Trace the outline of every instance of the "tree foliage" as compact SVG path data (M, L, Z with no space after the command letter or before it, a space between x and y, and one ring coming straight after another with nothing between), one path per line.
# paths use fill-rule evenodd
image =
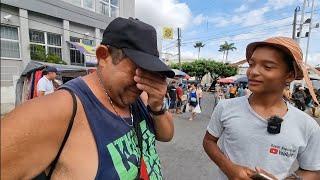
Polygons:
M226 40L225 43L220 45L219 50L217 51L222 52L223 52L223 61L226 61L226 63L228 59L228 55L229 51L232 51L238 49L233 45L235 45L234 43L230 43L230 45Z
M197 61L189 62L183 62L181 65L181 69L189 75L191 76L195 76L199 79L202 79L203 76L210 72L211 75L214 80L218 77L227 77L235 75L237 72L237 68L229 66L226 64L219 62L218 62L211 60L195 60ZM175 69L179 69L179 64L177 63L175 64L171 64L170 67Z

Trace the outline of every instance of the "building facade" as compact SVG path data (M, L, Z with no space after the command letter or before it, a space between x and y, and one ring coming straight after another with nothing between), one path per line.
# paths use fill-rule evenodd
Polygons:
M92 61L95 57L86 56L69 42L78 42L93 47L101 43L103 31L112 20L117 17L135 17L135 0L34 0L1 0L1 84L1 115L14 107L15 95L15 85L16 81L30 60L39 60L44 57L52 61L62 61L66 64L85 66L85 61Z

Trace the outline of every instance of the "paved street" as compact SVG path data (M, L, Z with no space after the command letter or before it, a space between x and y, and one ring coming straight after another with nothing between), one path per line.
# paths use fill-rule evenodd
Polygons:
M200 180L215 179L216 172L218 167L212 162L209 159L205 153L202 147L202 140L213 109L213 94L205 93L202 101L203 103L203 112L193 121L187 121L190 115L189 113L185 113L181 115L174 115L175 135L172 141L168 143L162 143L158 142L158 149L162 165L162 170L164 178L168 180L179 180L177 179L190 180L198 179ZM320 119L317 119L318 123L320 123Z
M200 180L213 179L216 173L217 167L214 163L209 160L202 147L202 140L213 109L213 94L205 94L202 102L204 111L199 115L198 115L194 121L188 121L190 113L185 113L181 115L174 115L175 135L172 141L168 143L158 143L158 148L162 165L162 169L163 173L165 179L172 180L182 179L187 180L202 179Z

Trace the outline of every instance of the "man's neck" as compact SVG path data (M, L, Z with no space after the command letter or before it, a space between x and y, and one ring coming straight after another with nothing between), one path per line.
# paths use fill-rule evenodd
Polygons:
M51 79L47 76L49 75L44 75L44 77L49 80Z
M258 106L263 107L267 109L277 106L280 107L282 106L284 102L283 99L282 92L276 93L264 93L262 94L254 93L250 96L249 101L252 106Z

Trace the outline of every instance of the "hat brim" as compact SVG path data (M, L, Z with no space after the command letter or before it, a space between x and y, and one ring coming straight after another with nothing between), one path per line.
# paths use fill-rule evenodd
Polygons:
M250 59L253 54L253 53L257 47L262 45L279 48L280 49L284 51L284 52L288 54L292 57L294 61L293 63L295 74L295 78L296 80L300 80L304 78L303 72L302 70L303 68L301 64L297 63L297 61L291 51L285 46L279 44L268 42L263 41L259 42L254 42L249 44L246 49L246 57L247 61Z
M155 56L139 51L131 49L126 48L122 48L123 51L126 56L127 56L139 67L152 72L156 72L167 77L172 78L175 76L175 73L163 62L158 58L160 57Z

